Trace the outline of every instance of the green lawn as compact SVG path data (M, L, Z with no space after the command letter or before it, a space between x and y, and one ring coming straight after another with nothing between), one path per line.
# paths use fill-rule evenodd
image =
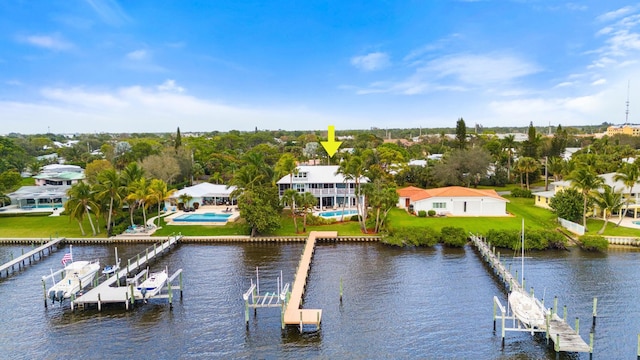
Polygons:
M5 238L44 238L60 236L67 237L83 237L77 221L70 221L68 216L62 215L57 217L30 215L26 216L6 216L0 217L0 237ZM88 219L85 219L83 226L86 233L86 237L92 237L91 228ZM104 231L96 237L107 237Z
M541 208L535 207L533 199L513 198L509 196L504 196L510 201L507 205L507 211L515 216L507 217L447 217L419 218L408 214L402 209L393 209L389 214L388 225L392 228L407 227L412 228L431 227L439 231L446 226L463 228L466 232L485 233L491 229L521 229L522 219L525 218L525 228L530 229L553 229L557 227L555 217L551 211ZM15 237L22 238L28 237L45 238L57 235L67 237L82 237L77 221L70 221L68 216L51 217L30 215L17 217L0 217L0 237L7 238ZM221 226L187 225L173 226L162 223L162 227L153 235L160 236L165 236L177 233L190 236L249 235L249 227L240 219L240 221ZM321 231L326 230L337 231L341 235L361 235L358 222L348 222L325 225L307 226L307 232L315 230ZM616 221L610 221L604 235L617 236L640 236L640 230L614 226ZM278 236L296 236L291 216L283 215L281 228L271 235ZM603 224L602 220L588 219L589 234L596 234ZM91 228L86 218L83 224L87 237L91 237ZM302 219L298 219L300 233L298 235L304 236L302 229ZM106 237L104 231L97 237Z

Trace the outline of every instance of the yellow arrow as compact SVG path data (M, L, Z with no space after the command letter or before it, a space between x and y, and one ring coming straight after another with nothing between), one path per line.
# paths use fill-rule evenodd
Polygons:
M335 129L333 125L329 125L328 128L328 141L322 141L321 143L324 148L326 151L329 157L333 157L333 156L336 152L340 146L342 142L336 141L335 140Z

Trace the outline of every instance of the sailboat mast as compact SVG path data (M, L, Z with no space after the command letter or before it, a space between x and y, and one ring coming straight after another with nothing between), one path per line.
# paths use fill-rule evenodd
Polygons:
M521 240L521 285L524 284L524 217L522 220Z

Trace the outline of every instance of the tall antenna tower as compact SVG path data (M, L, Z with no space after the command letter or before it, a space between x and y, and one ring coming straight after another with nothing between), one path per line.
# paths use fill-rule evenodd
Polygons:
M630 84L630 80L628 80L627 98L626 103L625 121L625 125L629 125L628 117L629 113L629 94Z

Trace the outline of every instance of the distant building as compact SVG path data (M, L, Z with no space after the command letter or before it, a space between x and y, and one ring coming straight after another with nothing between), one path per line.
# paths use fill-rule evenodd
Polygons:
M636 125L624 124L625 125L620 125L608 126L606 134L609 136L617 135L621 135L640 136L640 126Z
M36 186L42 186L49 185L58 186L65 185L69 186L77 183L85 179L84 171L81 167L73 165L51 164L42 167L41 171L38 175L34 176Z
M181 195L187 194L191 197L190 202L184 206L193 206L194 202L202 206L205 205L236 205L236 200L231 197L231 193L237 188L234 186L230 186L208 183L201 183L196 185L187 187L176 192L170 197L171 203L178 203Z

